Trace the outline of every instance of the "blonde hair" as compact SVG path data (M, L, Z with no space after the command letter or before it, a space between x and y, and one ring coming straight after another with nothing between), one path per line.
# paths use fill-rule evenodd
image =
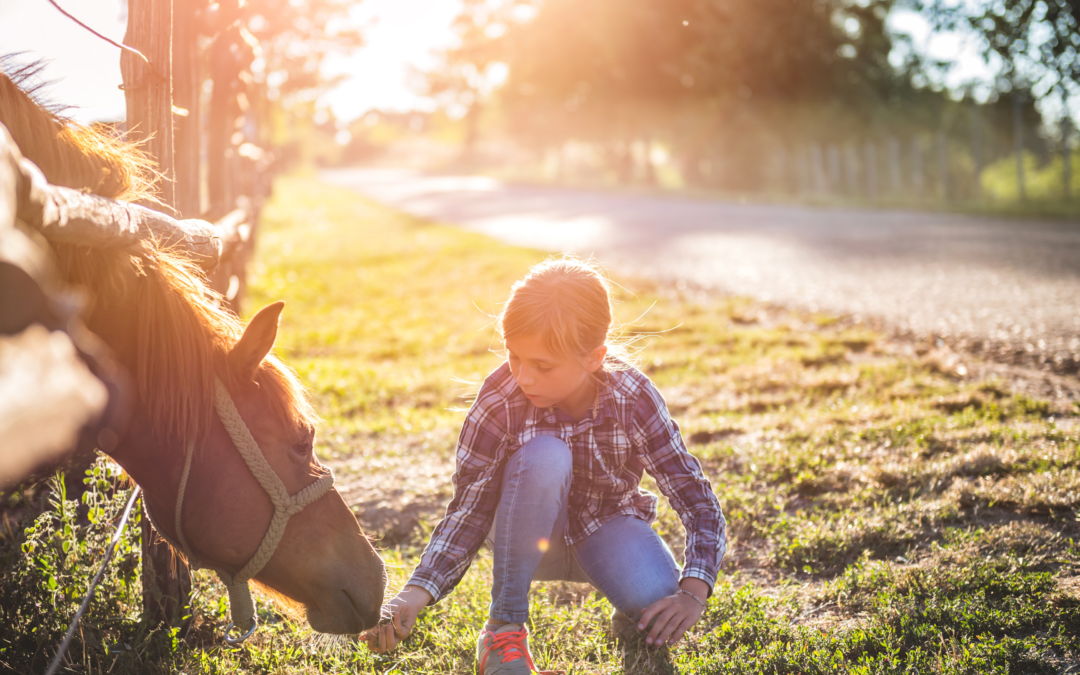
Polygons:
M614 320L612 284L598 262L565 255L548 259L531 267L525 276L513 284L509 297L496 321L496 328L502 340L530 334L541 336L547 349L559 355L581 358L602 345L608 346L604 367L610 370L625 368L633 363L633 356L628 348L630 343L621 337L621 328Z

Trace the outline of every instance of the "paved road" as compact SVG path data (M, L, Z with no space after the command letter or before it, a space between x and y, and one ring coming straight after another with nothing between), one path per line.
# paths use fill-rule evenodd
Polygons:
M757 204L739 204L679 197L632 195L551 187L514 185L483 177L431 176L408 170L344 169L324 172L325 179L407 212L483 232L510 243L595 256L616 270L696 284L785 304L884 319L899 329L993 343L1006 348L1080 360L1080 223L1007 220L983 217L895 211L839 210Z

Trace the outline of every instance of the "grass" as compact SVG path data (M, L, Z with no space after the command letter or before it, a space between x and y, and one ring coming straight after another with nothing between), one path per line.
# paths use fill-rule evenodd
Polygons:
M1064 673L1080 662L1080 419L1080 409L1011 393L1005 382L969 380L936 361L846 318L810 314L621 276L619 315L631 335L651 335L639 356L643 369L656 381L719 497L730 525L730 552L705 616L670 657L683 673ZM379 541L394 589L403 585L450 496L453 446L469 392L497 364L490 321L513 281L545 255L402 215L306 177L282 178L264 215L247 312L278 299L287 300L277 351L301 372L324 419L316 452L336 470L340 488L367 531ZM377 658L352 639L320 636L261 602L262 629L240 650L225 649L219 638L227 616L221 588L211 576L200 572L189 634L156 638L116 626L100 638L110 645L131 634L131 650L90 652L75 672L294 673L471 673L473 643L489 602L491 554L483 551L451 598L424 612L414 634L395 653ZM619 651L605 630L611 607L587 586L567 583L534 584L531 626L539 666L588 673L623 673ZM683 542L679 518L664 503L656 527L678 554ZM52 596L56 613L69 616L70 601ZM5 546L22 545L18 533Z

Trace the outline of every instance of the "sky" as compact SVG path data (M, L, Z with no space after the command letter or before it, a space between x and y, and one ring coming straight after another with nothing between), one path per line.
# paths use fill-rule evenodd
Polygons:
M321 100L341 120L357 119L370 109L401 110L434 108L434 102L419 95L410 83L410 72L434 65L436 51L455 44L452 22L460 7L459 0L363 0L353 10L350 17L365 29L366 46L352 55L333 56L326 61L327 74L345 74L345 80ZM54 81L48 90L52 99L75 107L69 114L82 121L123 118L124 112L118 49L84 31L62 15L45 0L0 0L0 53L25 52L24 59L43 58L48 60L44 78ZM954 85L966 79L992 76L990 70L980 61L972 41L956 35L932 35L924 19L910 12L897 12L890 20L893 26L912 35L918 48L941 58L959 58L962 66L951 74L945 84ZM103 34L118 41L123 38L125 17L121 0L59 0L60 5Z
M453 45L455 38L451 25L461 6L457 0L363 0L351 13L352 19L365 27L366 46L355 54L328 58L327 73L346 75L343 83L322 100L341 119L356 119L372 108L396 110L431 109L435 103L420 96L410 87L409 69L430 67L434 62L433 51ZM123 92L117 88L122 81L119 68L119 50L88 33L59 13L47 0L0 0L0 53L25 52L25 59L43 58L49 61L44 77L55 82L48 89L53 100L78 107L71 111L72 116L82 121L123 118L125 107ZM122 41L126 21L121 0L58 0L62 7L99 32L115 40Z

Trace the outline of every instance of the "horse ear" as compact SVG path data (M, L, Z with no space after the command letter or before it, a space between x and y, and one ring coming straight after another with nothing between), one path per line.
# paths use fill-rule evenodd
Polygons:
M228 357L230 369L239 380L254 380L257 368L271 350L276 340L279 318L285 303L280 300L258 311L248 324L241 338L231 350Z

